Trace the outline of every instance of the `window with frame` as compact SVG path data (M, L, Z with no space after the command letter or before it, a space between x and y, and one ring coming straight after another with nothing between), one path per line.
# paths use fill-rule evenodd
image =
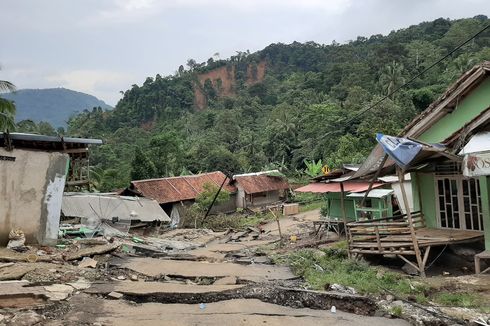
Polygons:
M475 178L466 178L461 175L436 175L435 178L437 195L436 199L438 223L439 227L446 228L474 230L483 231L483 217L481 203L481 198L479 180Z

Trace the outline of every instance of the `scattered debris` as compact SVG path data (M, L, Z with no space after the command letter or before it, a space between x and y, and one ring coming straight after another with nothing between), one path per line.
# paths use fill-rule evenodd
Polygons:
M115 299L117 300L123 298L124 295L123 294L118 292L113 291L108 294L107 293L107 297L112 298L110 299Z
M83 268L88 268L88 267L92 268L96 268L98 261L89 257L83 257L83 258L78 265L78 267Z
M48 286L44 286L44 288L47 292L46 294L49 298L51 300L56 301L63 300L67 299L70 294L75 290L72 286L63 284L55 284Z
M70 261L79 259L83 257L87 257L95 255L102 254L116 250L120 245L120 243L114 242L116 243L111 243L104 245L100 245L86 248L75 251L76 252L69 253L65 256L65 260Z
M9 234L9 241L6 248L21 252L28 250L25 246L25 237L24 233L21 229L18 228L11 230Z

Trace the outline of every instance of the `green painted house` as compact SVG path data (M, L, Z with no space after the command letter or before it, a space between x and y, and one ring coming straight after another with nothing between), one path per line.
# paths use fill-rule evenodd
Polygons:
M490 137L481 135L490 135L490 75L490 62L488 61L474 67L463 75L441 96L411 122L401 133L402 137L416 140L424 144L439 143L446 146L446 156L441 155L435 158L428 159L415 169L410 170L414 210L423 212L427 227L435 229L478 231L484 235L486 251L490 249L490 160L487 172L471 177L463 175L464 156L460 153L473 137L479 137L480 153L488 156L490 152ZM378 144L358 172L357 176L372 173L379 168L381 159L385 154ZM387 161L383 168L389 170L395 163Z

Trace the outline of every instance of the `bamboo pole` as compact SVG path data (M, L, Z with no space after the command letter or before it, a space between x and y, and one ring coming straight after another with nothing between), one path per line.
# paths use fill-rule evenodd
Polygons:
M282 246L282 235L280 223L279 218L273 211L270 207L269 210L275 218L278 226L278 230L280 238L279 244L281 248Z
M416 257L417 263L419 267L419 272L422 277L425 277L425 269L421 255L421 254L416 236L414 227L410 210L410 208L404 184L404 173L401 168L397 166L397 172L401 190L404 203L406 208L406 213L409 224L410 232Z

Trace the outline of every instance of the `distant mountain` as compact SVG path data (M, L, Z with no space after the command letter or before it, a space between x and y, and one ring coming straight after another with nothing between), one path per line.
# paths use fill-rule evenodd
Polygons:
M43 121L49 122L54 127L65 127L69 117L86 109L91 109L99 106L104 109L113 109L103 101L91 95L63 88L51 88L49 89L22 89L12 93L2 94L1 97L14 101L17 109L16 122L23 120L29 119L36 122Z

